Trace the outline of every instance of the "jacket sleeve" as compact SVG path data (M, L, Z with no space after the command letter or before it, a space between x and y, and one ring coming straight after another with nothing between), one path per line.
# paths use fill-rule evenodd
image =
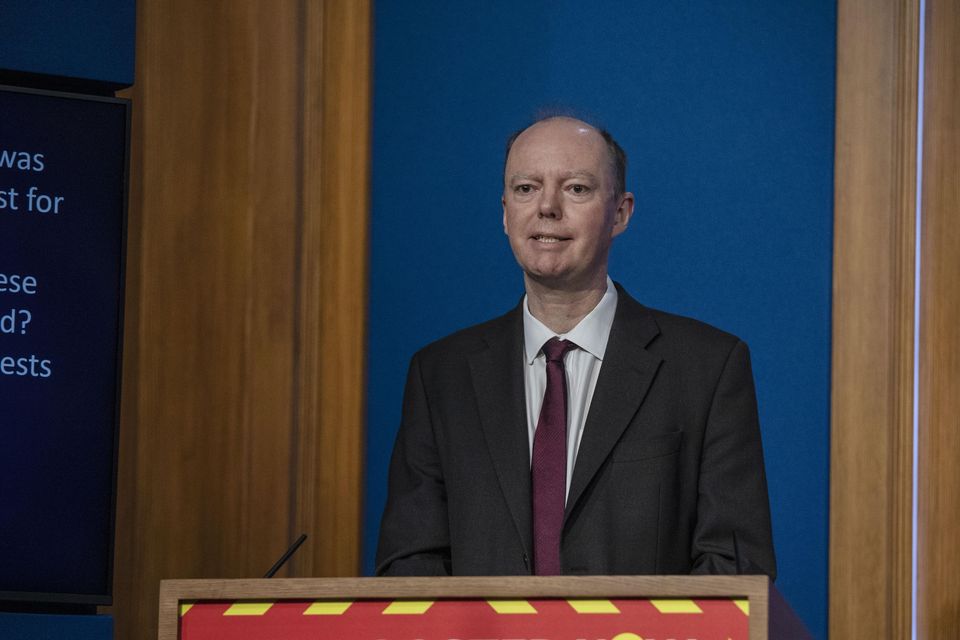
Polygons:
M698 490L697 522L694 532L691 552L692 574L764 574L776 578L776 564L773 547L768 496L754 384L748 348L742 341L737 341L727 359L715 389L704 435Z
M450 574L450 545L446 493L440 458L431 420L427 394L422 381L419 356L414 356L409 369L404 395L402 419L396 440L389 469L387 503L382 517L376 563L376 574L388 576L433 576Z

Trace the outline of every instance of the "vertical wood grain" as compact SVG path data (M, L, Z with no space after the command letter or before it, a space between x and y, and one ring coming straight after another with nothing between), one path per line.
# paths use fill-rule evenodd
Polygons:
M926 27L922 210L919 421L918 637L931 640L955 638L960 628L960 438L960 5L953 0L926 0Z
M916 92L919 34L919 0L841 0L838 5L837 79L831 437L830 574L830 638L909 638L911 597L912 413L916 139Z
M297 560L299 575L350 576L358 571L360 554L363 423L364 419L367 279L371 94L371 1L355 0L343 2L306 2L304 21L306 32L304 69L303 208L300 334L302 361L299 379L299 441L296 484L295 526L314 531L318 541Z
M350 575L358 570L365 304L368 136L369 4L346 1L272 0L144 0L138 3L137 74L134 90L126 342L119 484L114 615L118 639L155 636L159 579L175 577L259 577L302 529L312 536L305 549L310 560L287 570L288 575Z

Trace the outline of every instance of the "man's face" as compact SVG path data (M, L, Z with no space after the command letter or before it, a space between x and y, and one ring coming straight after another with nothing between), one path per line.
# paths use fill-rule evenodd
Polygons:
M502 199L504 228L515 256L527 278L552 289L573 291L602 286L607 274L607 261L612 238L625 230L633 209L633 196L629 192L616 196L613 171L605 142L596 130L582 122L568 118L555 118L537 123L525 131L515 140L506 162L504 191Z

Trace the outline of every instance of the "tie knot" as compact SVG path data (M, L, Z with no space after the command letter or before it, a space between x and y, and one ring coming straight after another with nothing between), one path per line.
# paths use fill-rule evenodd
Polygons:
M573 342L554 337L549 340L542 346L542 350L548 362L563 362L564 357L567 352L577 347Z

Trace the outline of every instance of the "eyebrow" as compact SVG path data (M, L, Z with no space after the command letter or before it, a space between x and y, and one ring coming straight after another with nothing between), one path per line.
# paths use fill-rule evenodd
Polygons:
M561 174L564 179L575 178L587 178L593 180L598 180L597 176L591 172L586 170L581 170L575 171L568 172Z

